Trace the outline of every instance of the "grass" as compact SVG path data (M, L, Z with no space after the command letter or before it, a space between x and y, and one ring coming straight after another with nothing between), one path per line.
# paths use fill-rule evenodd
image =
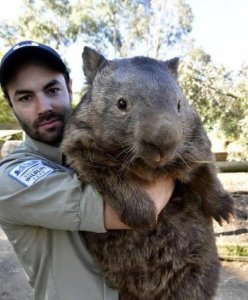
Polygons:
M236 260L237 258L241 260L245 260L248 261L248 244L242 244L236 245L228 244L224 244L218 245L217 243L217 248L219 257L225 259L227 259Z

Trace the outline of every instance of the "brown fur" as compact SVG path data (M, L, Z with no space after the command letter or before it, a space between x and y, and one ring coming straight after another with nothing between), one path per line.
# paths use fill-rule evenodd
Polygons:
M174 59L165 62L143 57L108 61L100 54L86 46L83 53L84 71L90 88L73 113L66 127L62 148L67 157L67 161L76 171L82 183L91 183L109 202L123 221L134 230L114 230L101 234L85 232L83 234L89 249L104 273L110 285L121 291L121 299L128 300L208 300L213 298L217 287L219 272L219 264L212 224L212 216L220 223L224 220L228 221L229 215L233 213L232 198L222 187L216 175L216 169L211 149L211 145L196 111L191 107L179 88L176 79L178 60ZM145 183L153 181L167 174L171 175L177 182L173 196L157 220L154 205L148 195L138 188L136 182Z

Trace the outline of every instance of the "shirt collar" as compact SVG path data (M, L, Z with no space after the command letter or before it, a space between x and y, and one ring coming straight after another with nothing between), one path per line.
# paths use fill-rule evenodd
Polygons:
M24 143L29 147L30 147L41 154L42 154L48 158L49 159L55 162L55 163L62 164L63 160L63 156L61 151L59 147L52 146L46 143L41 142L33 139L27 135L26 134Z

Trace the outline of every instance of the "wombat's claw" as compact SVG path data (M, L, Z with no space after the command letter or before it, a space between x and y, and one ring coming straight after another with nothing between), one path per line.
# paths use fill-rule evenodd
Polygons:
M220 226L223 226L223 221L229 224L233 218L234 216L235 215L231 212L228 213L224 216L217 216L213 218L218 222Z
M218 209L213 215L214 218L219 224L221 226L223 225L223 221L229 223L230 221L234 216L234 212L233 201L232 196L231 198L228 194L228 197L224 196L221 200L222 200L221 202L222 204Z
M134 230L142 232L146 232L151 230L155 228L157 223L157 218L156 209L154 204L150 198L145 194L137 194L137 197L133 197L133 202L128 205L125 206L121 212L120 210L120 217L122 221ZM128 201L125 202L128 203Z
M145 214L144 215L144 211L142 215L140 212L136 214L132 214L126 215L127 216L121 218L123 222L133 229L133 230L141 232L146 232L152 230L156 227L157 222L157 218L155 212L156 211L151 210L149 213Z
M215 216L217 217L214 217L215 221L217 221L220 226L223 226L223 219L222 218L218 216L219 217Z
M146 220L136 220L136 222L127 222L125 223L133 229L133 230L141 232L147 232L153 230L156 226L156 218L153 219L155 220L149 220L149 222L146 218Z

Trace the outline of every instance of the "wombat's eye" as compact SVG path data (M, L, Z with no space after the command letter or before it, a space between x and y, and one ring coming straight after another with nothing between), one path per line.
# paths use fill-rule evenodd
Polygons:
M117 103L118 109L123 110L125 110L127 107L127 100L123 98L119 98Z
M179 113L181 109L181 101L179 100L177 105L177 109Z

